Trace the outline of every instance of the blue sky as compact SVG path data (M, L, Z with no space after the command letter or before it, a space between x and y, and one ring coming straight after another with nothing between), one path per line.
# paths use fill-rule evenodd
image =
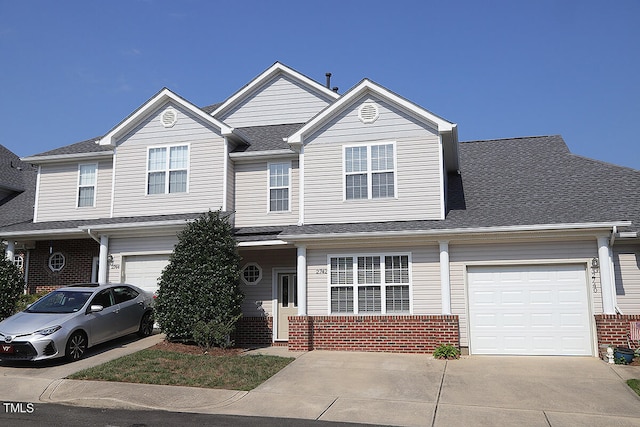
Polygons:
M342 93L366 77L458 125L460 141L554 134L562 134L572 153L640 170L640 138L636 129L640 120L640 0L619 0L608 2L586 0L484 1L351 1L347 0L297 1L128 0L96 1L0 0L0 114L4 119L0 131L0 143L22 157L102 135L165 86L199 106L223 101L277 60L324 84L325 72L333 72L332 82Z

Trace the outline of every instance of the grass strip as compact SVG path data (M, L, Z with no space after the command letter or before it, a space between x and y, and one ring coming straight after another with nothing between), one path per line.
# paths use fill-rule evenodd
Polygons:
M258 386L290 363L294 359L264 355L250 355L246 356L230 355L217 356L205 355L197 355L153 349L146 349L76 373L67 378L71 379L109 381L165 385L172 385L249 391Z
M627 383L640 397L640 380L638 379L629 379L628 381L627 379Z

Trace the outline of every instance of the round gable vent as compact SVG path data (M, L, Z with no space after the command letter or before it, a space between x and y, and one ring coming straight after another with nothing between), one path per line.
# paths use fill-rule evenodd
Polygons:
M162 112L162 113L160 117L160 120L162 124L165 128L170 128L170 127L174 126L177 121L177 112L174 108L169 108Z
M365 103L361 105L358 111L358 116L360 120L364 123L372 123L376 121L379 116L379 113L377 105L370 103Z

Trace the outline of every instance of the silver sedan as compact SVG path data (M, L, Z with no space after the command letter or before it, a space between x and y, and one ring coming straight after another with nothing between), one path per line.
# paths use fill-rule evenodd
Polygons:
M58 289L44 296L26 309L0 322L0 360L40 360L65 357L70 361L78 360L83 357L86 349L97 344L136 332L142 337L150 335L153 331L153 297L138 287L126 284L79 284Z

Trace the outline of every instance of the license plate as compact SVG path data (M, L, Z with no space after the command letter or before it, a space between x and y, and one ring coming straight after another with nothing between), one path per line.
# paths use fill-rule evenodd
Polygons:
M5 354L10 354L14 353L14 347L11 345L2 344L1 346L0 344L0 353Z

